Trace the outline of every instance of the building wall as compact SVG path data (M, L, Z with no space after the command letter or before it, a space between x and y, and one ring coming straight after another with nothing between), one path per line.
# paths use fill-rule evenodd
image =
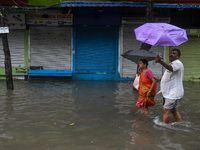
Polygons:
M12 29L11 29L7 35L8 39L8 41L11 57L12 69L12 73L15 77L20 76L24 76L28 74L27 62L28 60L26 59L27 53L26 48L25 50L26 36L26 30ZM0 40L0 46L1 44L0 51L0 72L1 78L5 78L5 67L4 58L5 58L3 50L2 40Z
M140 26L142 24L124 24L121 26L120 47L120 54L121 54L129 50L139 50L142 44L142 42L136 40L134 29ZM119 56L120 58L120 77L123 78L135 78L137 70L137 64L121 56ZM155 61L150 61L149 64L148 68L152 71L155 76L161 76L163 72L163 68L159 63L155 63ZM162 59L164 56L164 46L151 46L153 47L149 50L161 56Z
M76 58L76 38L72 42L73 35L71 30L71 32L67 29L68 27L39 27L41 31L32 30L29 35L28 30L24 29L18 30L11 30L8 36L11 54L11 58L13 66L13 75L17 76L19 75L23 76L28 74L27 71L28 68L34 66L43 66L44 69L51 70L68 70L74 71L74 74L76 74L75 69L73 70L73 65L76 65L76 61L73 61L72 55ZM126 79L135 77L137 65L129 60L122 58L120 54L128 50L133 49L139 49L142 43L136 40L135 41L134 29L142 24L121 24L121 20L120 11L118 8L111 8L116 11L115 15L116 21L111 21L107 18L105 22L104 18L106 14L102 8L96 8L96 11L87 9L87 13L82 14L82 18L75 18L76 24L69 28L73 28L77 25L88 26L98 26L97 22L100 17L101 23L98 25L105 26L111 26L116 25L121 30L115 32L120 34L119 39L119 44L116 49L118 56L116 59L118 70L115 72L120 74L120 77ZM181 60L183 61L185 68L185 73L184 80L190 80L195 81L200 79L198 66L200 65L198 59L199 61L199 40L200 30L189 27L188 33L188 37L189 41L179 46L182 53ZM166 58L165 57L165 47L152 47L150 50L160 55L163 59L168 59L168 52L174 47L166 47ZM149 69L151 69L155 76L161 76L163 72L163 67L158 64L156 64L152 61L149 66ZM3 78L5 74L4 61L4 56L3 51L1 46L0 51L0 73ZM109 13L111 19L112 17L113 11L104 10ZM42 36L38 35L45 30L46 34ZM74 48L73 50L71 43L73 42ZM61 51L67 48L67 52ZM91 15L90 11L95 12ZM178 25L179 20L175 21ZM57 42L53 41L57 38ZM34 55L38 53L38 57ZM184 19L182 16L182 23ZM27 62L29 58L30 63ZM79 13L83 13L80 10ZM64 55L58 55L59 53ZM89 14L92 16L87 16ZM115 24L111 23L115 22ZM35 29L38 27L34 27ZM56 61L59 59L60 61ZM63 49L60 51L58 50Z
M169 47L169 52L168 50L167 54L169 54L170 49L177 48L181 51L181 55L180 59L182 62L184 66L184 80L187 81L200 81L200 72L199 68L200 64L199 57L200 59L200 44L199 46L200 40L200 36L199 38L200 33L200 29L188 29L187 32L188 37L188 41L184 43L177 47ZM168 57L170 55L166 56Z
M74 21L73 52L74 53L73 58L73 71L75 79L86 80L114 80L119 79L118 69L118 34L119 30L118 27L121 22L121 12L120 14L121 9L117 8L76 8L74 11Z
M72 31L71 27L31 27L30 30L30 67L34 67L40 66L45 70L70 70L72 69L71 50L71 43Z

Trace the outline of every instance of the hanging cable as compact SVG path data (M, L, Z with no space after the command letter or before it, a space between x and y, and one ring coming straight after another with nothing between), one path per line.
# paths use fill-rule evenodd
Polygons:
M19 6L17 2L14 1L16 0L12 0L15 5L19 7L20 5Z
M28 4L20 0L16 0L19 2L25 5ZM17 3L15 0L14 0L13 1L16 5ZM18 5L19 5L20 4L18 4Z

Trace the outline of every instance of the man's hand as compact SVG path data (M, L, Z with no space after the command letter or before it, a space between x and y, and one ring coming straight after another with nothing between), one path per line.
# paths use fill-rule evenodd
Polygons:
M160 63L161 61L161 59L159 55L157 55L155 59L156 61L156 62Z
M173 72L173 70L172 66L167 64L163 61L161 59L159 55L157 55L155 59L157 63L158 62L159 63L163 66L168 70L172 72Z

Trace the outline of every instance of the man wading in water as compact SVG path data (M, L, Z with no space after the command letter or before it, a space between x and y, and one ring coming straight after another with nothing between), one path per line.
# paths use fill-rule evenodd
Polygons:
M158 78L154 78L158 81L161 80L161 90L163 97L163 120L165 123L169 123L170 119L170 112L172 112L174 117L177 122L181 122L182 120L181 116L177 109L179 100L183 97L184 94L183 83L184 67L181 61L179 60L181 53L178 49L172 49L169 56L170 63L169 65L162 61L158 55L155 59L155 60L159 63L166 68L166 70L163 75L162 78L163 79Z

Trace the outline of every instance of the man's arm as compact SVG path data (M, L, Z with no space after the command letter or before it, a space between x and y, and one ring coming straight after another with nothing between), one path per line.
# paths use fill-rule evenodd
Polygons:
M159 55L154 59L168 70L172 72L173 72L173 70L172 66L167 64L163 61L161 60Z

